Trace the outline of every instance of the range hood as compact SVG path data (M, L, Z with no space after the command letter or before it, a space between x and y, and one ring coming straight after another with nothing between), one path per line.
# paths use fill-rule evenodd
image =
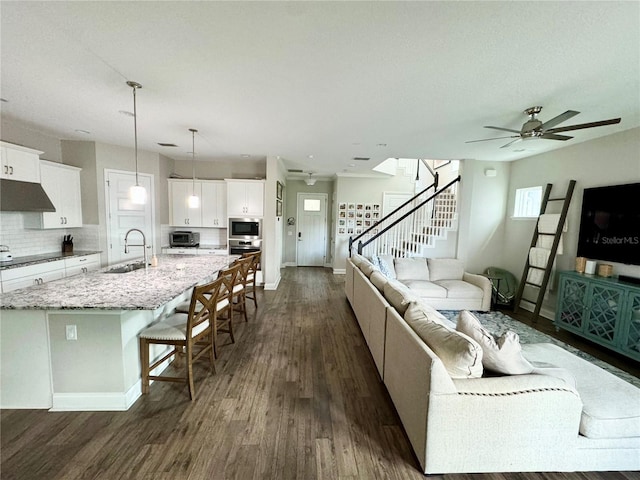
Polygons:
M56 210L53 204L40 184L6 179L0 179L0 211L27 212L55 212Z

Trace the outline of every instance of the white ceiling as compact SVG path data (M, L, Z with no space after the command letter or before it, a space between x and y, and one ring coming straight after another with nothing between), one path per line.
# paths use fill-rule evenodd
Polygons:
M366 171L388 157L449 159L512 160L640 126L640 1L572 2L434 2L19 2L1 1L1 78L2 116L63 139L89 140L127 146L133 146L133 120L118 111L133 111L132 91L124 82L131 79L144 85L137 95L139 147L177 159L191 159L191 128L197 128L196 159L253 161L280 155L286 166L324 174ZM570 141L532 140L501 149L508 139L468 144L464 141L502 136L501 132L484 129L483 124L519 129L526 119L523 109L542 104L542 122L572 108L582 113L559 126L623 117L620 124L567 133L576 137ZM178 148L159 147L158 142L176 143ZM353 162L352 157L372 157L369 162Z

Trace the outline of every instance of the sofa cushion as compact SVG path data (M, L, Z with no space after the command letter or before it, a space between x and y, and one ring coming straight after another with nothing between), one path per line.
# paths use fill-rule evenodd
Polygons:
M464 267L461 260L452 258L428 258L428 266L430 274L430 281L449 280L462 280L464 272Z
M373 271L369 278L372 284L381 292L383 292L385 284L390 280L381 272L379 271Z
M409 304L418 299L415 294L410 291L405 285L396 280L389 280L384 286L383 294L386 300L397 310L400 315L404 315Z
M476 286L461 280L441 280L433 282L446 290L446 298L480 299L483 299L483 290Z
M431 320L444 325L452 329L455 329L455 324L430 305L422 300L417 300L410 303L404 316L405 320L409 323L408 317L414 320L426 317Z
M439 358L452 378L480 378L483 372L482 361L482 349L479 344L466 335L435 321L433 316L424 313L422 309L414 303L407 308L408 316L405 312L405 321Z
M369 278L374 271L379 271L379 268L375 266L370 262L368 260L362 262L360 268L363 273Z
M483 327L477 318L470 312L464 310L459 313L457 323L457 330L467 335L476 341L482 348L483 354L482 361L484 368L500 373L510 375L527 374L532 373L534 367L523 357L518 335L514 332L510 331L506 332L496 340L492 334Z
M603 369L555 345L547 343L522 345L524 356L531 362L537 364L541 362L553 364L570 371L575 378L578 392L583 403L583 407L579 430L580 434L586 437L599 439L612 438L640 437L640 389Z
M447 298L447 290L444 288L432 282L424 280L406 280L401 282L414 292L418 297L439 298Z
M353 253L351 257L351 261L353 262L355 266L360 267L361 264L364 259L365 261L365 257L356 253Z
M379 263L379 267L382 273L389 278L393 279L397 278L396 273L394 266L394 257L391 255L378 255Z
M394 266L396 274L396 278L401 281L410 280L430 280L429 275L429 270L427 264L426 258L420 257L413 257L409 258L396 258L394 261Z

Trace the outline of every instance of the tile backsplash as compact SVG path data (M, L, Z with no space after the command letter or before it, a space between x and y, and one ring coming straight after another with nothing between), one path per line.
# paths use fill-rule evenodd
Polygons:
M85 225L81 228L42 230L24 228L24 215L39 215L35 213L12 212L0 212L0 244L8 246L13 256L16 257L61 251L61 246L64 235L73 235L74 249L81 250L98 250L98 225Z

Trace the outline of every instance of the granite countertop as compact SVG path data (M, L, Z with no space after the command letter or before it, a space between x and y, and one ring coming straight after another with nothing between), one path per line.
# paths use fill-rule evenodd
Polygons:
M65 252L67 253L57 252L49 253L18 257L14 257L10 262L0 262L0 271L14 268L23 267L36 264L51 262L67 258L69 258L90 255L102 252L98 251L75 251L73 252Z
M115 267L115 264L99 270L9 292L0 295L0 309L24 309L33 310L78 309L136 310L154 310L164 305L199 283L213 278L219 270L226 267L239 256L213 255L206 256L188 255L158 255L158 266L119 274L103 272Z

